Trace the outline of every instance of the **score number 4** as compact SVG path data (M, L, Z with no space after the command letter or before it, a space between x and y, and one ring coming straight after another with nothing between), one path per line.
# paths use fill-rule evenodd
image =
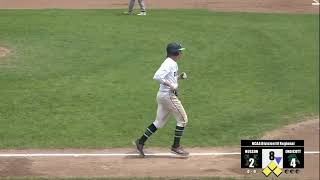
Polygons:
M296 158L292 158L290 163L290 167L291 165L294 169L296 166Z

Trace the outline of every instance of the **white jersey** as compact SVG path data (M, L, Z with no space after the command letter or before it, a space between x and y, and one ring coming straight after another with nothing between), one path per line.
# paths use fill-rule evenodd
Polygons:
M176 62L172 59L168 57L165 60L161 65L160 67L156 72L153 78L153 79L157 80L160 84L159 92L169 92L171 88L163 84L164 80L168 81L173 85L177 87L178 87L178 66Z

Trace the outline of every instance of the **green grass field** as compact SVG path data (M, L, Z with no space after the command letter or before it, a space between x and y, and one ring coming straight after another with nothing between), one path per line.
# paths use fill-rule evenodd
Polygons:
M180 95L189 117L189 124L182 141L185 146L215 146L240 144L240 139L257 138L267 131L298 120L305 116L319 116L319 16L313 15L239 13L218 13L196 10L155 10L146 17L127 16L121 15L119 10L0 10L0 44L10 48L12 52L10 56L0 59L0 148L63 148L68 147L81 148L129 147L132 140L136 139L155 118L157 83L151 78L165 57L165 47L168 42L179 41L187 48L179 65L179 70L187 72L189 79L180 83ZM169 146L173 138L175 121L172 117L165 128L157 132L148 143L149 146Z

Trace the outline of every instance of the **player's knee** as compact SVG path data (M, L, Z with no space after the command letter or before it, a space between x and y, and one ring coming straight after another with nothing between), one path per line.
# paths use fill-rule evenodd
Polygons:
M182 118L184 119L179 119L181 120L177 122L177 126L182 127L186 127L188 122L188 119L186 115L185 117Z
M179 122L178 121L177 126L182 127L186 127L187 123L183 122Z
M158 120L155 120L153 123L157 129L162 128L164 125L164 123Z

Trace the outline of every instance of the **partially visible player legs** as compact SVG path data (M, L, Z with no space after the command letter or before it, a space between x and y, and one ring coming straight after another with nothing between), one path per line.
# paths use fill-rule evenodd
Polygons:
M153 122L152 124L148 126L145 132L141 137L139 140L139 144L144 144L150 136L156 132L157 128L154 124Z
M177 123L175 131L174 141L172 147L171 146L171 151L176 154L186 156L190 154L180 146L180 141L182 137L184 129L187 124L188 120L185 110L179 99L174 95L170 96L170 98L172 106L172 112L176 119Z
M129 5L127 14L130 15L131 15L134 7L135 1L136 0L129 0Z
M168 118L169 112L169 111L163 103L162 105L161 99L161 95L158 94L157 97L158 105L156 119L151 125L149 125L144 134L138 139L135 142L137 149L142 157L144 154L143 148L144 144L148 139L153 134L158 130L156 129L162 128L165 124Z
M174 140L172 147L176 148L180 147L180 140L183 134L184 128L185 127L176 126Z
M152 124L148 126L145 132L141 137L142 138L137 139L135 142L136 147L140 154L140 155L144 157L145 155L143 149L144 144L151 135L155 133L157 129L155 125L152 122Z
M140 10L141 12L137 15L144 16L146 15L146 9L145 5L144 0L138 0L139 6L140 6Z

